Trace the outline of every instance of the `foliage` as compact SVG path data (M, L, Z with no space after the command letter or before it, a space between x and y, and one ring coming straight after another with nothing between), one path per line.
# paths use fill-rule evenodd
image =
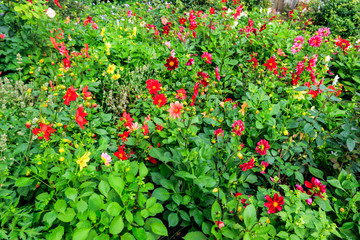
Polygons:
M360 17L360 3L356 0L325 0L323 1L313 1L310 7L310 14L316 26L323 26L328 27L332 30L334 34L339 35L343 37L359 37Z
M323 28L311 31L308 20L301 20L301 12L296 9L286 21L267 9L249 10L241 4L225 3L219 0L205 9L197 11L187 11L177 5L160 3L102 4L91 6L86 14L68 18L39 11L39 22L27 17L37 2L22 4L15 10L18 17L25 16L24 25L17 34L6 32L0 40L2 54L13 53L1 63L5 67L0 79L0 151L1 187L0 192L1 238L92 239L152 239L180 234L185 239L359 239L359 185L360 161L359 96L356 78L359 44L335 36ZM19 40L25 29L37 34L33 41L24 43ZM25 44L30 44L33 48L28 50ZM17 48L9 47L15 41ZM333 76L335 69L340 78Z

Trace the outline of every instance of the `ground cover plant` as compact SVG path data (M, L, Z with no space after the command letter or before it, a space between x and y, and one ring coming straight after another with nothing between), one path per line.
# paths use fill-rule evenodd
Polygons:
M358 83L348 81L355 78L360 46L358 41L332 34L329 28L312 29L310 20L301 16L302 9L293 10L284 18L270 9L254 8L250 10L240 1L215 0L195 10L182 7L180 2L173 4L159 1L123 4L112 3L88 4L85 11L71 11L71 3L56 1L49 3L33 0L2 2L0 37L0 160L0 211L0 236L4 239L262 239L358 239L360 234L359 152L360 144Z

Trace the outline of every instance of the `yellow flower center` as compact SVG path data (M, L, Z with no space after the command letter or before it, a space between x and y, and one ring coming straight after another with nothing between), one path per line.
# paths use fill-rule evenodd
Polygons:
M180 110L176 109L173 111L177 113L177 112Z
M274 202L273 205L275 208L278 207L278 203L276 202Z
M156 88L156 86L153 86L154 91Z
M174 66L174 62L170 62L169 64L170 66Z

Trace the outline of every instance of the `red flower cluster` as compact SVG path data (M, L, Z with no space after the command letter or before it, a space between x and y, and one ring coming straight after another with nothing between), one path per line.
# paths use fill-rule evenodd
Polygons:
M84 129L84 124L87 124L87 120L84 118L89 114L83 111L83 107L84 106L80 105L77 110L75 117L76 121L80 127L80 128Z
M52 128L52 123L51 125L47 125L42 123L40 123L40 128L36 128L32 130L32 132L33 134L38 136L38 139L42 139L43 138L47 141L49 141L49 136L50 138L51 134L55 132L56 130Z
M239 167L240 167L242 171L248 171L246 170L251 169L253 168L255 163L254 164L254 160L252 157L250 161L240 165Z
M274 57L272 57L266 61L268 62L264 64L263 65L267 67L267 70L274 71L274 74L277 75L277 63Z

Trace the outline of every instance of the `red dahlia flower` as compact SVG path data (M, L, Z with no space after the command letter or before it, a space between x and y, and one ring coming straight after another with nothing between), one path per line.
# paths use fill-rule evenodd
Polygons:
M132 118L131 118L130 114L129 114L125 112L124 112L122 116L122 118L120 118L120 121L124 122L125 127L132 128L130 127L134 124L132 123L134 119Z
M214 14L215 13L215 9L214 8L210 8L210 14Z
M212 62L211 63L212 58L212 54L208 53L209 52L204 52L201 57L203 58L201 59L204 59L206 63L211 64Z
M153 98L153 101L154 105L159 105L157 106L161 107L167 103L167 99L164 94L157 94L159 95L155 95Z
M326 193L326 186L321 183L320 180L319 180L314 177L312 177L311 182L305 181L304 183L306 187L310 189L308 193L311 195L318 196L321 198L323 198L322 194L325 193Z
M83 111L83 106L79 106L81 107L78 107L75 118L76 118L76 121L80 127L80 128L84 129L84 126L83 125L87 123L87 120L85 118L88 114Z
M67 91L64 97L62 98L66 100L64 102L67 107L70 103L70 101L75 101L77 99L78 95L76 92L77 89L74 89L74 86L71 86Z
M268 62L264 64L262 64L268 68L266 69L272 71L277 69L277 64L274 58L272 57L266 61Z
M122 149L124 149L124 145L122 146L118 146L118 152L115 152L114 154L115 156L123 161L128 159L128 158L124 150Z
M49 136L50 138L51 134L55 132L56 130L52 128L52 123L51 125L47 125L42 123L40 123L40 128L36 128L32 130L32 132L33 134L38 136L38 140L39 139L45 138L46 141L49 141Z
M177 94L176 94L175 98L182 100L186 99L186 89L185 91L182 87L182 89L177 90Z
M246 170L251 169L253 168L255 163L254 164L254 160L252 157L250 161L240 165L239 167L240 167L242 171L248 171Z
M269 202L267 202L263 205L268 208L268 214L275 213L276 213L282 210L282 205L283 205L286 203L283 201L284 197L280 196L276 193L275 193L273 198L272 198L268 195L264 198Z
M257 143L256 152L260 154L261 155L265 155L267 154L267 150L269 150L270 146L267 140L261 139L263 140L261 140Z
M320 46L322 42L322 37L318 35L316 35L312 36L309 40L309 45L313 47L320 47Z
M184 25L185 25L185 24L187 20L186 18L180 18L179 20L179 24Z
M92 96L91 95L91 92L88 92L88 86L86 85L82 90L83 96L85 101L88 97Z
M143 127L140 128L144 131L144 135L147 136L149 132L149 129L147 124L144 124Z
M232 125L232 133L233 131L236 135L241 136L241 135L244 130L244 126L242 121L240 120L236 120Z
M220 128L214 131L215 138L216 137L220 135L223 137L224 136L224 132L222 128Z
M161 85L158 80L150 79L146 81L147 86L146 87L149 91L150 94L157 94L157 92L161 90Z
M178 68L179 63L177 58L175 57L170 56L166 61L167 63L165 65L166 69L171 71L172 70L176 70L174 69Z
M124 133L123 134L119 134L119 135L124 143L125 142L126 142L128 137L130 133L129 131L124 131Z

